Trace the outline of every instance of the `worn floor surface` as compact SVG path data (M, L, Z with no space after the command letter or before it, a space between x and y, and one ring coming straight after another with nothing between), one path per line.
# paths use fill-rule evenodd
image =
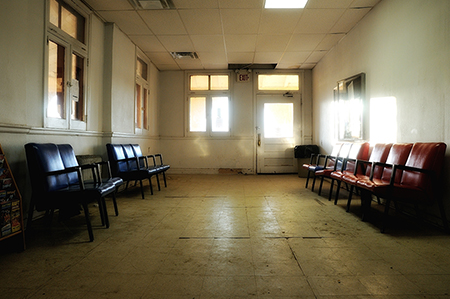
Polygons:
M143 201L137 188L123 192L118 195L120 216L113 216L112 202L108 200L111 227L107 229L101 227L97 208L91 208L95 240L89 243L82 214L63 223L54 220L50 229L40 221L35 221L33 233L28 236L28 248L20 253L5 251L5 241L0 258L0 298L214 298L444 298L450 297L450 236L435 228L409 221L394 222L385 234L379 233L378 214L373 212L371 221L361 222L359 212L359 201L355 200L350 213L345 213L346 192L342 192L342 197L337 206L327 200L328 184L321 196L304 188L305 180L293 175L170 175L167 187L151 196L148 191Z

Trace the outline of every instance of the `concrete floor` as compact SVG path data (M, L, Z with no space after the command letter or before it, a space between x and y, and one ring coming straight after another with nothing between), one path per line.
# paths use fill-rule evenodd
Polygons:
M414 221L394 222L385 235L379 232L378 213L374 212L370 221L362 222L359 217L359 200L355 200L350 213L345 212L346 200L341 200L337 206L327 200L328 183L324 185L324 194L320 196L304 188L305 180L293 175L170 175L167 187L151 196L148 191L143 201L138 189L121 192L118 197L120 216L113 216L112 202L108 200L111 228L101 228L98 210L93 206L91 210L95 241L89 243L83 215L77 216L63 223L54 220L50 228L35 220L33 234L28 236L27 250L20 253L3 252L0 256L1 281L0 286L0 298L246 298L450 298L450 236L437 229Z

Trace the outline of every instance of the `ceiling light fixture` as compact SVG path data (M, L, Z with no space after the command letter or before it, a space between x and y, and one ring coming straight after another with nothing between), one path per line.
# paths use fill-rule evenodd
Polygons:
M268 9L291 9L293 8L300 9L305 7L308 0L266 0L265 3L265 8Z

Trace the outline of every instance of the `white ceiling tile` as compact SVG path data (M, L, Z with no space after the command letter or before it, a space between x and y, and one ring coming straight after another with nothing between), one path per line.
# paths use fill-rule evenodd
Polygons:
M379 3L382 0L354 0L350 6L351 7L372 7Z
M249 63L253 63L254 55L254 53L252 52L233 52L227 54L228 59L228 63L242 64Z
M189 34L195 35L199 35L204 34L209 35L222 34L222 28L219 11L218 9L198 9L196 10L179 10L183 23L184 23Z
M264 4L264 0L219 0L219 4L220 8L263 8Z
M131 35L130 38L142 51L147 52L162 52L167 51L159 41L156 36L140 35L134 36L136 35Z
M316 33L328 33L331 29L334 26L345 11L345 9L306 9L302 15L294 31L296 33L309 33L307 34Z
M345 35L346 34L329 34L325 36L325 37L319 44L317 47L317 50L329 50L335 46Z
M280 60L283 54L283 52L256 52L255 54L254 63L278 63Z
M292 52L299 51L311 51L316 49L320 42L324 39L325 35L323 34L308 35L302 34L296 34L294 35L293 35L291 40L288 46L286 51Z
M193 43L196 52L225 52L225 48L224 39L222 35L191 35L191 39Z
M305 62L306 63L317 63L324 57L327 52L328 51L315 51L311 53L311 54Z
M176 65L173 58L172 57L168 52L163 52L159 53L155 52L145 52L145 53L155 65L163 64L170 65Z
M218 63L206 64L204 63L203 65L204 69L215 70L220 70L227 69L228 67L228 63L216 64Z
M313 64L305 63L306 64L302 64L300 68L301 69L313 69L316 65L317 64Z
M294 52L285 52L281 60L280 59L280 63L299 64L300 64L304 63L311 53L311 51L298 51Z
M129 1L125 0L85 0L87 4L91 6L93 9L98 10L132 10L133 8Z
M195 50L188 35L164 35L162 36L158 36L158 38L164 47L170 52L188 52L193 51Z
M227 63L227 61L226 54L223 52L198 52L198 56L202 63L204 64L206 63L211 64L215 63L217 64L221 63L222 64Z
M311 8L347 8L349 7L353 0L309 0L306 6L306 9Z
M221 14L223 23L224 33L227 34L257 34L261 17L261 9L222 9Z
M149 27L156 35L161 34L166 34L164 35L173 34L185 34L187 33L177 11L175 10L147 10L145 11L139 11L139 13L142 17L142 18Z
M260 35L257 37L256 50L258 52L284 52L290 40L291 36L289 35Z
M174 5L177 9L189 9L208 8L219 8L219 6L217 0L172 0Z
M136 11L102 11L101 16L108 22L112 22L116 24L125 34L130 35L130 34L137 35L151 35L152 33L145 24L139 16Z
M173 63L175 64L162 64L156 65L157 68L162 71L179 70L180 70L180 68L177 64Z
M261 34L289 34L293 33L294 29L298 22L303 10L294 9L290 10L284 9L280 9L270 10L264 9L262 15L259 32Z
M365 8L363 9L349 9L344 13L342 18L338 21L331 31L333 33L340 33L349 32L370 10L370 8Z
M225 36L226 48L227 52L251 52L255 51L257 36L258 35L227 35Z
M278 63L276 67L276 69L298 69L300 68L300 64L283 63Z

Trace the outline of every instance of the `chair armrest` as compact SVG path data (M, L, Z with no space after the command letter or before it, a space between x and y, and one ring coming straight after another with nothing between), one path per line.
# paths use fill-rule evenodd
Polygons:
M156 160L155 155L147 155L147 158L150 159L150 157L153 162L153 167L156 167Z
M160 165L161 165L165 164L163 162L162 154L159 153L154 155L155 157L159 157Z
M396 171L399 170L403 170L417 172L423 173L428 175L432 177L433 178L435 178L436 174L434 171L427 169L418 168L409 166L402 165L398 165L394 164L392 167L392 172L390 180L390 184L391 186L394 184L395 180Z

